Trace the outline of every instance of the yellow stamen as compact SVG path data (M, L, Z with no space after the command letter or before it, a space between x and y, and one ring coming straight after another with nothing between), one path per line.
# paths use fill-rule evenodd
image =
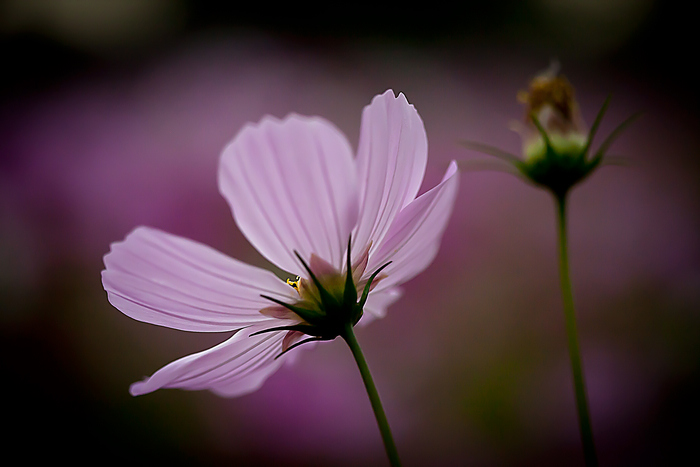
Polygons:
M286 280L287 284L294 288L298 293L299 291L299 287L301 278L299 277L301 276L297 276L296 279L297 280L291 281L293 280L289 279Z

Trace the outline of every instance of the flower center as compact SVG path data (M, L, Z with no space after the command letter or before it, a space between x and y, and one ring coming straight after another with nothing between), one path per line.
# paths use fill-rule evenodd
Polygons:
M287 279L287 284L296 290L299 296L299 301L295 304L309 308L321 308L324 304L324 293L319 289L324 289L329 296L339 303L343 302L343 298L345 293L345 289L348 285L346 276L337 271L329 274L316 275L316 278L321 287L319 288L313 280L302 278L298 275L296 280ZM354 292L357 293L356 287Z
M288 337L292 334L298 335L305 334L312 337L292 345L287 342L283 347L283 353L303 343L313 340L331 340L344 333L348 326L354 326L361 319L369 291L382 278L377 276L390 262L380 267L365 281L360 279L366 267L369 247L365 249L359 260L354 266L351 262L351 242L349 240L345 274L341 273L328 263L312 254L310 267L297 251L294 252L308 274L309 279L297 276L296 280L287 279L286 283L297 291L300 299L291 304L278 299L264 295L260 296L278 305L259 310L261 313L276 318L297 320L297 324L274 327L256 333L288 330ZM358 295L358 287L362 287L362 293Z

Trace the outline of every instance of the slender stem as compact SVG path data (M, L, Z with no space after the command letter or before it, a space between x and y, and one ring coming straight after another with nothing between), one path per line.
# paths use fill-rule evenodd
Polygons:
M354 334L352 325L348 323L342 336L347 343L356 361L368 394L373 409L391 466L396 467L400 467L400 463L397 450L391 433L389 425L376 388L370 373L369 368Z
M581 437L582 441L586 466L593 467L598 465L591 424L586 391L577 334L577 328L569 270L567 247L566 212L566 194L556 196L558 225L560 278L563 300L568 345L573 375L575 393Z

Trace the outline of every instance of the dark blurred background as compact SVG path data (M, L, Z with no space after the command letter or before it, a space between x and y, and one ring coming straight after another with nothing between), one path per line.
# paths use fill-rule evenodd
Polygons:
M604 135L635 111L645 115L613 145L612 154L626 157L626 167L603 167L573 193L570 212L572 277L594 429L601 465L673 465L697 456L700 374L700 208L697 44L695 18L678 3L647 0L542 0L466 3L451 8L432 6L416 12L356 4L318 10L218 7L209 2L153 0L91 1L0 1L0 292L0 344L5 456L18 455L25 461L119 462L188 465L387 465L372 412L348 350L339 341L319 346L273 376L256 394L225 400L207 392L165 390L133 399L127 386L176 358L223 341L228 335L185 333L135 322L111 307L99 281L103 255L136 225L149 225L203 242L239 259L264 267L268 265L240 234L215 183L219 152L245 122L294 112L322 116L336 123L356 146L362 108L388 87L405 94L424 119L431 151L423 190L438 182L449 161L481 158L456 144L459 139L479 140L518 154L521 141L508 125L524 116L515 94L555 58L575 87L583 114L589 125L608 93L614 97L599 134ZM439 254L429 269L404 286L405 294L384 319L358 331L406 465L546 466L583 465L558 285L553 204L548 195L505 173L464 171L457 202Z

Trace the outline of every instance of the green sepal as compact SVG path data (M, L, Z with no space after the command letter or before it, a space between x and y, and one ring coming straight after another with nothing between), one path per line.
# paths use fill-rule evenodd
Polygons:
M266 329L250 334L251 337L265 333L279 331L298 331L306 334L314 327L304 324L297 324L295 325L279 326Z
M290 346L275 357L275 360L279 358L291 350L304 344L307 343L315 341L318 341L331 340L318 337L308 337L310 338L305 339Z
M321 310L318 310L300 307L292 304L287 303L275 298L262 294L261 293L261 297L271 301L290 310L306 321L312 323L316 322L322 319L326 316L324 313L320 313Z
M376 270L370 277L364 288L360 301L356 305L362 310L365 304L373 281L379 273L389 265L393 261L389 261Z
M642 115L642 112L637 112L629 117L616 127L604 141L600 146L591 161L591 162L595 161L597 165L600 162L604 156L606 152L612 144L620 135L625 129Z
M586 145L583 152L584 156L587 156L589 150L594 138L598 128L607 109L609 105L611 99L611 95L608 95L605 100L603 104L598 112L589 132Z
M489 155L493 156L513 166L519 170L521 170L524 162L516 156L500 149L489 145L467 140L462 140L458 142L466 148Z
M550 151L553 151L552 145L549 136L544 128L541 124L538 119L533 112L530 117L539 133L541 135L546 146L547 151L548 155Z
M353 279L352 274L351 253L351 249L352 237L350 236L348 241L346 265L346 279L345 286L343 294L343 306L349 306L353 305L357 303L357 291Z

